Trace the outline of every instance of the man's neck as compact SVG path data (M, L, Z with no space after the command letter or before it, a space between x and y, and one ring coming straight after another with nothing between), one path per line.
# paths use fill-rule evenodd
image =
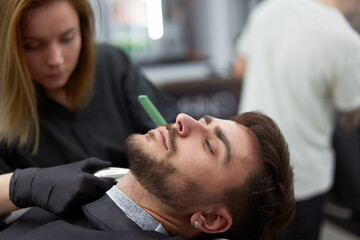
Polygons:
M134 175L130 172L120 179L116 186L125 194L155 219L163 225L170 235L179 235L186 236L184 229L189 228L189 232L191 232L191 226L189 218L189 214L185 212L178 212L174 210L170 207L164 204L157 198L146 190L142 186L136 179Z

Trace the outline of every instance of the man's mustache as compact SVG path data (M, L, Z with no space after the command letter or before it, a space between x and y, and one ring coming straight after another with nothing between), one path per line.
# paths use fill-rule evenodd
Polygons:
M174 124L173 123L169 124L165 125L165 126L169 133L169 140L170 148L171 150L169 154L171 154L175 153L177 149L177 145L175 139L177 136L177 129L174 127L173 126Z

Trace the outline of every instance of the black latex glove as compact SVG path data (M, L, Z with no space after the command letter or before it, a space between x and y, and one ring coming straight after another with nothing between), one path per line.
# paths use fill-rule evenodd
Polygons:
M10 200L18 207L22 208L36 206L49 211L56 215L77 215L81 210L80 206L87 203L95 200L102 196L114 184L106 179L99 178L92 175L94 171L110 166L111 163L94 158L90 158L82 161L64 165L46 168L38 168L16 169L13 174L10 183L10 191L9 189Z

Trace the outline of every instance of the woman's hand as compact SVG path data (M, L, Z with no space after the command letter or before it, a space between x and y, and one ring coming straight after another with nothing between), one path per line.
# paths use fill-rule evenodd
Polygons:
M94 171L111 166L110 162L104 161L94 158L90 158L82 161L64 165L46 168L38 168L16 169L11 177L9 193L11 201L18 207L23 208L33 206L37 206L51 212L56 215L75 215L80 212L82 205L95 200L102 196L114 184L108 180L92 176Z

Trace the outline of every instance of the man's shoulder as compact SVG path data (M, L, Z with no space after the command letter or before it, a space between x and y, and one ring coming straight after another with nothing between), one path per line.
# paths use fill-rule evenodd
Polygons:
M149 240L153 239L176 240L183 240L186 238L178 237L172 237L153 231L144 231L140 229L126 230L117 230L119 231L99 229L95 227L91 227L87 226L74 224L69 221L67 221L55 216L48 212L39 208L33 208L26 213L9 227L0 232L0 239L15 240L60 240L64 239L73 240L84 239L91 240L104 239L108 240L123 239L128 239Z
M32 231L36 229L41 226L51 223L51 222L59 220L59 218L52 214L42 209L38 208L32 208L25 213L19 218L15 221L10 224L10 225L0 232L0 239L21 239L18 237L25 235L30 231Z

